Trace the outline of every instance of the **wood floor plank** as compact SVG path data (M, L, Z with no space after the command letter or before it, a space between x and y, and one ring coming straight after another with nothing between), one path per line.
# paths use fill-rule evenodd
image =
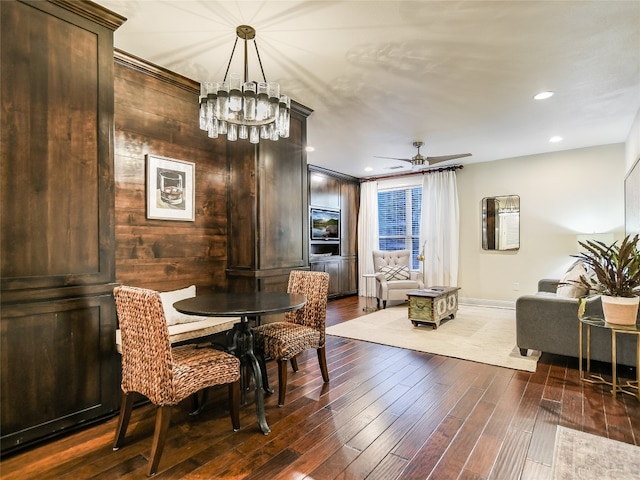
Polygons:
M483 433L479 438L473 450L469 456L463 470L467 478L475 478L484 479L488 478L502 445L502 440Z
M541 399L532 434L530 447L527 453L527 460L542 464L547 466L551 466L553 454L553 449L561 407L560 402L549 400L544 398Z
M490 480L496 480L515 479L519 478L525 465L527 452L530 444L531 432L516 428L510 428L507 432L501 448L489 477Z
M368 480L389 480L398 478L402 471L405 469L408 462L392 454L389 454L382 459L366 478Z
M431 477L435 479L455 478L462 472L467 460L473 451L485 426L494 410L495 405L485 402L480 401L475 404L464 421L459 430L447 449L441 457L432 472Z
M434 432L410 461L402 473L399 478L403 480L421 480L431 478L437 479L437 477L432 477L431 474L443 455L450 445L463 423L462 419L455 417L447 416L438 426Z

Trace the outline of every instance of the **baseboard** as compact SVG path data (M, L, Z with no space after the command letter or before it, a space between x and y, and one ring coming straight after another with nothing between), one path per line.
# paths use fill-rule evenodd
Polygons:
M460 305L461 304L480 306L498 308L511 309L511 310L515 309L515 301L506 301L486 299L468 298L460 297L458 301Z

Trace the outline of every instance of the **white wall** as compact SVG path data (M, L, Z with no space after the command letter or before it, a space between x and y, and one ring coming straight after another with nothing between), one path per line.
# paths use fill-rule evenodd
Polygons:
M624 236L624 208L625 144L610 145L537 155L469 165L456 172L461 218L459 287L461 299L486 303L512 305L519 295L536 292L539 278L559 278L574 260L570 255L577 253L577 233L614 232L616 240ZM482 197L515 194L520 196L521 212L520 238L522 247L516 252L483 251L481 247L481 201ZM519 284L519 290L514 290L514 283Z
M638 111L626 142L625 168L625 172L628 173L639 158L640 160L640 109Z

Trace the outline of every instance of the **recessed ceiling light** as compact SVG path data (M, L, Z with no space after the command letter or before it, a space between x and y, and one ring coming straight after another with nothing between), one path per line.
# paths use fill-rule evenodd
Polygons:
M365 167L364 171L369 172L373 170L373 168L369 166L368 166L366 167Z
M544 91L535 95L533 98L537 100L542 100L547 99L554 95L554 92L550 91Z
M564 139L560 136L554 136L549 139L549 142L553 143L557 143L562 141Z
M311 152L315 151L315 148L311 146L306 146L305 148L306 152Z

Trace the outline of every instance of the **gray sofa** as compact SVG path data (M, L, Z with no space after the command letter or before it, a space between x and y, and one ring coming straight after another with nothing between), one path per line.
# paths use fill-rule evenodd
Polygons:
M577 316L578 299L557 297L555 293L559 280L555 279L543 279L538 282L538 293L519 297L516 302L516 342L522 356L526 355L528 349L579 358L579 321ZM591 359L611 363L611 333L608 329L591 327ZM617 359L619 364L636 367L636 335L618 335ZM599 297L592 297L587 302L585 315L603 317L601 302Z

